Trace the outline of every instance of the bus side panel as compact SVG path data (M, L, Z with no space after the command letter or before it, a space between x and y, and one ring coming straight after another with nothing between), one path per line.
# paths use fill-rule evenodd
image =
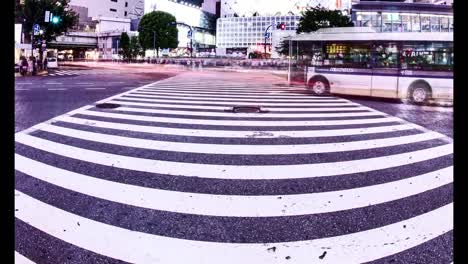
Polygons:
M372 85L371 96L377 97L390 98L398 98L398 77L399 73L398 69L374 69L372 77Z
M404 77L400 77L399 82L399 98L404 99L408 98L409 89L414 82L420 81L424 81L428 83L431 88L432 92L432 97L435 99L440 99L453 100L453 79L433 78L424 78Z
M353 95L370 96L371 92L372 72L367 69L343 68L325 68L323 69L316 69L316 72L321 75L322 75L328 79L330 86L330 93L345 94Z

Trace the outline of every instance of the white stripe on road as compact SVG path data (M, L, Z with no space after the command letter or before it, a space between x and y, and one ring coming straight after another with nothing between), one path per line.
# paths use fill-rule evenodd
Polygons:
M20 90L18 91L23 90L30 90L32 89L24 88L17 88L14 90Z
M188 105L166 104L149 103L135 102L127 101L127 99L119 98L114 99L120 101L110 101L107 103L112 103L124 105L141 106L159 107L172 108L192 109L211 110L222 110L220 111L228 110L232 110L232 107L229 108L224 106L208 106ZM261 110L280 112L294 112L298 111L309 112L332 112L336 111L347 112L351 111L362 110L374 111L373 109L363 106L358 107L354 107L350 108L349 107L325 108L287 108L265 107ZM382 112L377 113L382 115Z
M78 85L92 85L95 83L75 83Z
M15 154L15 169L30 176L64 188L102 199L123 204L157 210L200 215L235 217L266 217L303 215L327 213L354 209L401 199L437 188L453 182L453 167L447 168L421 175L398 181L366 187L329 192L307 194L252 196L230 195L216 195L171 191L161 190L125 184L100 179L58 168Z
M84 125L95 127L115 129L137 132L160 134L179 136L209 137L228 138L304 138L327 137L342 136L363 135L377 133L383 133L394 132L417 129L415 125L409 124L364 128L326 130L294 131L270 131L266 132L256 131L215 130L187 129L168 128L162 127L135 125L101 121L67 116L62 116L54 119L54 121L61 121L69 123Z
M67 145L25 134L15 134L15 141L31 147L49 152L59 155L92 163L124 169L177 176L180 175L191 177L229 179L263 179L282 179L305 178L332 176L347 174L360 173L396 167L415 163L451 154L453 153L453 144L448 144L431 148L410 152L379 157L355 160L334 162L310 164L286 165L256 165L252 166L220 165L191 163L166 161L138 158L95 151Z
M426 242L453 229L453 207L452 203L429 212L400 222L377 228L350 234L338 236L305 241L266 244L244 243L226 243L206 242L171 238L134 231L106 224L73 214L47 204L33 198L15 189L15 217L48 234L66 242L102 255L132 263L187 263L187 259L192 263L277 263L278 254L273 254L266 249L275 246L278 252L285 256L291 256L296 263L310 263L310 259L316 259L323 254L324 248L333 247L333 254L329 254L321 262L328 263L360 263L378 259L398 253ZM407 228L403 229L404 224Z
M15 82L15 84L22 85L31 85L34 83L26 82Z
M64 83L53 83L49 82L44 84L49 85L60 85Z
M63 90L68 90L65 88L49 88L46 90L58 90L56 91Z
M132 120L140 121L153 122L173 123L180 124L201 125L224 126L248 126L259 127L302 126L316 126L339 125L369 124L373 124L391 122L399 122L402 120L394 117L388 117L369 119L332 120L314 121L268 121L246 120L204 120L198 119L178 118L143 116L123 114L102 112L86 110L79 113L81 114L91 116L108 117L108 118Z
M15 250L14 263L17 264L34 264L36 263L32 261L22 255L16 251Z
M241 145L184 143L176 142L151 140L103 134L61 127L53 125L49 125L42 128L41 130L65 136L103 143L130 147L133 148L141 148L155 150L193 153L216 154L249 155L277 155L300 154L328 153L371 149L402 145L442 138L444 136L438 133L423 133L415 135L401 136L393 138L375 139L349 142L316 144L280 145Z
M122 97L122 99L137 101L146 102L163 103L161 102L170 103L177 103L200 104L221 105L225 106L240 105L245 105L252 106L250 105L263 106L277 106L275 107L284 106L308 107L319 106L361 106L361 105L347 101L340 102L322 103L313 103L315 102L307 103L269 103L237 102L233 101L225 102L207 101L187 100L176 100L156 99L152 99L136 97ZM133 95L127 94L126 96L135 96Z
M375 112L342 113L295 113L291 114L281 113L234 113L200 112L187 111L175 110L164 110L154 109L136 108L129 106L127 107L123 106L116 109L119 111L136 112L145 113L168 114L176 115L193 116L216 117L231 117L238 118L236 117L251 118L294 118L321 117L325 118L332 117L352 117L375 116L380 116L383 115Z
M299 100L305 102L317 103L318 102L323 102L323 106L329 103L345 103L350 101L342 99L336 98L337 99L324 100L312 97L309 97L305 99L301 99L291 98L287 99L275 98L267 98L263 99L259 97L247 99L239 98L225 98L219 97L215 95L211 97L202 97L204 98L196 97L190 97L174 95L168 96L148 95L144 94L140 94L136 92L129 94L134 97L149 98L153 98L169 100L174 99L181 99L189 101L196 100L203 100L216 102L217 101L228 101L229 103L236 102L254 101L258 102L281 101L287 101L291 103Z
M183 95L184 97L189 96L199 96L201 95L203 99L210 96L214 96L217 98L231 98L235 97L244 98L251 98L255 99L260 98L267 98L265 99L274 98L272 99L281 98L287 98L281 100L294 99L318 99L322 97L316 97L311 95L307 96L291 95L280 93L275 93L275 95L271 95L270 93L262 93L255 95L239 95L231 93L224 93L226 94L215 92L211 93L199 92L181 93L180 90L168 93L169 92L163 92L151 91L144 89L146 90L139 90L134 93L142 93L154 95L160 95L164 96L166 95L173 96L177 96L179 97ZM320 99L320 101L329 102L338 99L336 98L330 98L326 99Z
M83 88L86 90L104 90L107 88Z

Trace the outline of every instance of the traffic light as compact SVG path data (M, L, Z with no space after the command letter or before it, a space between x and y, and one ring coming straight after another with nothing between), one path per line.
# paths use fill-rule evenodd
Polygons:
M284 30L286 29L286 27L285 23L278 23L277 25L277 29Z
M53 16L52 21L53 24L58 24L60 20L61 19L57 16Z

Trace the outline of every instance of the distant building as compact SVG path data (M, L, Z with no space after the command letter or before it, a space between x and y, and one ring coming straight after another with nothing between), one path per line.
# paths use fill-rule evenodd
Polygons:
M69 4L71 6L75 6L84 7L88 8L88 15L91 17L97 17L101 16L106 17L119 18L132 19L141 17L144 6L144 0L71 0Z
M154 11L163 11L173 15L178 23L184 23L192 27L194 31L193 36L193 40L194 54L198 52L207 52L215 49L216 41L215 34L216 36L216 3L212 0L194 0L188 1L166 0L145 0L145 14ZM177 26L179 33L178 37L179 45L178 49L172 50L172 55L178 55L189 54L188 49L190 48L189 27L181 25Z

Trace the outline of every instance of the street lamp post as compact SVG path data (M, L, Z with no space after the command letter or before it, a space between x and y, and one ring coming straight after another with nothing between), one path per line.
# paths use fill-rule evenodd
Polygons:
M270 24L266 29L264 35L264 54L266 58L267 51L266 46L267 48L267 40L268 38L267 33L271 26L272 28L273 24Z
M155 43L156 41L156 31L153 31L153 59L154 59L156 51Z

